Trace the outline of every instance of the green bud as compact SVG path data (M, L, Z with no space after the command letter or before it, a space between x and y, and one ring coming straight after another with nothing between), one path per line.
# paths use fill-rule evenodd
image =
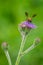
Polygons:
M39 44L41 40L39 39L41 38L36 38L34 41L35 46Z
M8 44L5 42L2 43L2 48L5 50L9 49L8 48Z

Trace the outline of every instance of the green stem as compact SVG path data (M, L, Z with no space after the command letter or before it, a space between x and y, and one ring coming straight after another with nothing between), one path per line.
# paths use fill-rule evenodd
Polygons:
M32 50L37 46L39 45L40 39L38 38L36 38L31 46L27 49L21 53L21 56L23 56L28 53Z
M17 59L15 65L19 65L19 63L21 59L21 54L23 50L25 43L26 38L27 37L23 36L22 41L20 48Z
M9 65L12 65L11 62L10 56L8 50L4 50L6 56L8 61Z
M23 52L22 53L21 55L23 56L28 53L33 49L35 48L35 45L34 44L32 45L27 49Z

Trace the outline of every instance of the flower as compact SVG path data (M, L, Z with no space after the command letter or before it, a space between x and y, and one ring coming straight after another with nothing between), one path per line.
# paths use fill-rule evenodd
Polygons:
M23 21L23 22L19 24L20 31L21 31L23 35L25 34L29 34L27 33L32 29L36 28L36 25L32 24L31 19L30 17L27 21Z
M32 28L36 28L36 26L30 22L26 21L22 22L20 25L19 23L20 27L21 27L24 28L22 27Z

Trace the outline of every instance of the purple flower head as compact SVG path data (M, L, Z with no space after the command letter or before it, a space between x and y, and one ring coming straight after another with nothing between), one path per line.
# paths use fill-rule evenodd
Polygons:
M19 23L20 33L21 31L24 36L24 34L28 34L28 32L32 29L36 28L36 26L29 21L26 21L22 22L20 25Z
M21 23L20 26L20 27L24 28L22 27L32 28L30 29L35 28L36 28L36 26L30 22L26 21L25 21Z

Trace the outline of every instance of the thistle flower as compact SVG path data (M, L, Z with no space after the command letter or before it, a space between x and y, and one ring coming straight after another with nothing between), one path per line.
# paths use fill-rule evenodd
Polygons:
M28 19L28 14L29 13L25 12L26 18L26 20L19 24L19 29L18 27L20 34L21 32L22 37L22 41L21 44L17 58L15 65L19 65L19 63L21 59L22 55L23 56L36 47L40 41L39 37L38 39L35 39L34 43L27 49L24 51L23 51L25 43L26 40L28 35L27 35L30 30L36 28L36 25L32 24L32 18L36 16L36 14L33 15L31 19L30 16Z
M29 29L29 28L33 29L31 28L36 28L36 26L30 22L29 21L25 21L21 23L20 26L21 27L23 28L26 27Z

